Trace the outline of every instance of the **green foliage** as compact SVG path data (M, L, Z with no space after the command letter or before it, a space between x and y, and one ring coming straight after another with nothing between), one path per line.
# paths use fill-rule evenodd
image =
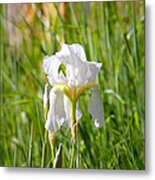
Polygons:
M120 169L145 169L144 154L144 148L145 134L144 127L145 123L144 118L145 113L144 104L144 6L144 2L140 1L136 3L126 1L124 2L95 2L67 3L67 18L65 22L58 13L55 24L51 23L48 32L50 33L49 42L46 37L46 29L42 18L37 15L40 13L38 4L38 13L35 14L35 27L31 27L25 22L25 17L21 17L21 24L17 27L20 32L20 47L15 41L13 47L9 43L9 38L14 34L9 34L6 13L7 5L0 5L0 88L1 102L0 107L1 111L0 126L0 166L35 167L52 167L51 160L51 151L44 125L45 123L42 99L46 77L43 72L42 67L43 57L48 54L52 54L60 49L62 40L69 44L80 43L86 51L87 59L100 62L103 64L102 68L99 74L98 81L103 100L104 110L105 125L99 129L95 127L87 110L87 105L89 98L89 92L80 98L79 106L84 114L78 125L78 154L76 163L76 167L81 168ZM55 143L55 152L57 152L60 143L62 143L61 162L61 167L65 168L69 167L72 143L70 130L62 127L56 134ZM28 37L23 30L25 26L30 33ZM42 39L36 37L36 30L42 35ZM59 4L55 3L56 10L59 12Z

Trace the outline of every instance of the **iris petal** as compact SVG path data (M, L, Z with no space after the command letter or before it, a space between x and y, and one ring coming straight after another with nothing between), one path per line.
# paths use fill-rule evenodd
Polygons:
M79 57L81 61L87 61L85 52L83 48L80 44L71 44L73 45L68 45L68 46L70 53L70 54L74 54L75 56Z
M92 116L94 123L96 127L102 126L104 124L103 109L102 98L100 93L98 89L96 88L97 87L93 88L93 91L91 97L89 101L88 108L89 111Z
M79 61L86 61L86 56L84 50L82 46L78 44L66 45L68 44L63 44L62 49L58 52L56 54L57 58L61 60L64 64L69 64L76 65L78 62ZM76 60L78 59L78 61Z
M102 65L101 63L94 62L90 62L86 61L88 62L83 62L80 68L79 67L78 80L78 85L85 84L91 82L95 82L96 78L97 75Z
M45 126L45 128L49 131L54 132L58 130L64 122L66 118L65 108L64 106L63 99L64 101L64 96L63 92L59 89L55 90L52 89L50 92L50 106L49 111L47 116L47 120Z
M79 85L84 84L90 82L92 82L96 80L96 77L102 65L101 63L93 62L89 62L87 61L85 53L82 46L78 44L69 45L65 44L61 47L63 48L57 53L56 52L56 57L63 63L66 65L67 73L66 72L68 85Z
M53 87L56 84L62 83L60 84L66 84L66 80L64 75L61 73L59 73L59 68L62 63L55 57L57 56L46 56L44 59L43 63L43 67L44 71L47 75L47 77L49 81L49 82Z

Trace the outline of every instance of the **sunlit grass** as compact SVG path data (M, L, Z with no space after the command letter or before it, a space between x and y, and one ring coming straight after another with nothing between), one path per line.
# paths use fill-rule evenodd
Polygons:
M102 2L80 3L67 3L67 18L63 20L59 12L54 22L50 19L50 24L49 28L45 27L43 16L41 16L40 4L37 4L37 9L33 21L30 26L26 21L26 17L20 17L20 23L16 24L19 30L19 34L20 42L15 41L10 46L10 38L15 34L10 34L8 30L7 5L0 5L0 64L1 74L0 91L1 96L0 147L0 166L47 167L52 167L51 158L51 151L44 126L45 123L42 99L46 77L43 72L42 66L43 58L47 54L51 55L60 49L63 42L70 44L75 43L80 43L86 51L87 59L100 62L103 64L102 68L97 79L103 100L105 121L105 126L98 129L94 126L90 116L87 110L87 105L89 97L89 92L80 98L79 105L83 113L83 116L79 123L78 134L78 158L76 167L81 168L120 169L145 169L144 154L144 136L145 138L144 126L144 65L144 1L135 3L131 2ZM55 146L55 153L58 148L60 142L63 144L61 168L65 168L69 167L72 143L71 140L71 134L69 129L62 128L56 133ZM59 4L55 2L55 8L59 11Z

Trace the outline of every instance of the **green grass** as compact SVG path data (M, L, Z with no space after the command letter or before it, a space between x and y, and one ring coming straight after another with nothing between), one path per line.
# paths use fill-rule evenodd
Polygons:
M50 36L49 42L45 37L46 30L43 19L39 17L40 9L38 4L38 8L34 18L34 26L30 27L25 21L25 17L21 17L20 23L16 26L19 30L21 39L20 46L15 42L12 47L9 43L9 39L14 34L9 34L6 13L7 9L7 5L0 5L0 87L1 103L0 107L1 111L0 128L0 166L35 167L52 167L51 158L51 151L44 125L45 123L42 98L46 81L46 77L42 70L43 57L48 54L53 54L61 48L60 42L57 37L69 44L76 43L80 43L86 51L87 59L100 62L103 64L102 68L97 79L103 100L104 110L105 125L99 129L95 127L87 109L87 105L89 98L89 92L82 96L80 99L79 105L83 113L83 116L79 123L78 132L78 158L76 164L76 168L119 169L145 169L145 127L144 85L144 1L138 1L135 6L132 1L118 3L114 2L69 3L68 4L68 16L66 21L63 21L60 15L57 16L56 23L49 28ZM55 141L55 153L58 148L59 144L62 143L62 162L60 166L63 168L69 167L72 143L70 130L62 127L56 134ZM25 27L29 33L27 37L23 30ZM58 13L59 11L59 4L55 3ZM35 36L39 32L42 38Z

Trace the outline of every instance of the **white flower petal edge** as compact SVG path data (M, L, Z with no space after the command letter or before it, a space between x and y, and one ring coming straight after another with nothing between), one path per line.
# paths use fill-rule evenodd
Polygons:
M66 80L63 74L58 71L61 64L62 64L61 61L60 61L55 57L57 56L46 56L43 61L43 67L44 71L47 75L48 80L51 85L54 86L56 84L60 84L58 83L65 84L66 82Z
M66 118L65 108L64 105L63 100L64 102L64 95L62 91L58 88L56 90L53 88L50 92L50 105L47 117L47 122L46 120L45 128L49 131L54 132L58 130L63 124Z
M99 127L103 125L104 124L103 109L102 98L100 93L98 89L96 88L98 87L94 87L93 90L91 97L89 101L88 108L88 110L92 116L93 122L94 120L94 125L97 127Z

